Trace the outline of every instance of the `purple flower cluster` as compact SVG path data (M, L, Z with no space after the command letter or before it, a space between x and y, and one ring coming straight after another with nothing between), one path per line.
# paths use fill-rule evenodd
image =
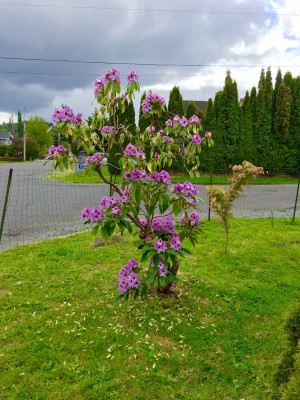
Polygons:
M191 182L187 181L183 183L180 183L178 182L174 184L174 191L178 193L181 193L188 196L194 196L199 194L199 190L195 184L194 186Z
M157 268L158 270L158 275L161 277L165 277L163 278L167 277L168 271L166 266L161 259L160 261Z
M60 155L64 155L67 151L65 147L61 145L55 146L53 145L49 147L48 153L49 155L55 158Z
M121 202L122 204L126 204L130 202L132 199L132 197L129 191L130 190L125 189L122 191L121 198Z
M90 164L94 164L97 165L101 164L104 157L105 156L101 153L96 153L91 156L86 157L86 163Z
M138 150L135 146L130 143L125 147L124 154L129 157L138 157L140 158L145 156L145 154L142 150Z
M115 217L119 217L121 215L121 211L119 207L118 206L114 206L111 210L112 215Z
M121 295L125 294L129 289L134 288L132 289L137 288L139 287L141 283L141 279L140 278L136 273L132 272L132 270L138 268L138 264L136 260L132 258L128 262L128 263L121 268L118 274L118 290Z
M130 180L134 182L138 182L142 180L147 179L148 177L145 171L137 169L136 169L131 172L127 171L125 171L124 176L125 179Z
M109 134L111 135L116 133L116 128L113 126L104 125L101 130L101 133L104 134Z
M53 123L64 122L72 122L73 124L77 124L82 123L82 114L80 113L79 112L76 116L73 111L70 107L66 106L60 109L57 108L53 111L52 118Z
M167 244L164 240L160 239L158 239L154 244L154 250L158 253L164 253L167 249Z
M119 204L119 199L115 198L116 197L110 196L111 197L104 196L101 200L99 205L103 208L106 209L114 206Z
M152 172L150 175L150 180L152 181L161 182L167 185L171 184L171 180L170 176L168 172L164 170L159 171L161 172Z
M135 70L131 70L133 71L130 71L127 77L128 82L137 82L138 80L139 75L138 74Z
M98 222L103 220L104 218L104 216L103 211L96 207L94 208L89 207L87 207L83 209L81 213L81 219L85 222Z
M186 221L186 217L185 214L182 214L180 218L180 222L182 225L186 225L188 223L189 226L196 228L198 228L200 219L200 215L195 210L188 215L188 221Z
M172 143L174 141L173 138L170 137L165 135L165 136L162 137L162 140L164 144L168 143Z
M174 232L172 235L172 240L171 238L170 246L173 250L178 251L181 249L182 245L182 244L179 237L178 233Z
M192 140L193 144L198 145L200 145L202 141L202 139L200 135L199 134L195 134L192 136Z
M106 84L106 83L110 81L111 82L116 81L120 83L120 72L116 67L112 67L111 69L104 74L104 76L100 77L99 77L95 80L94 87L94 94L96 98L99 94L100 94L102 89Z
M175 226L174 221L172 215L168 214L169 215L158 216L154 216L152 221L151 228L153 232L161 231L162 232L169 233L173 233L175 230Z
M165 99L159 95L154 93L151 93L151 92L147 94L145 99L142 104L142 111L144 114L153 109L153 105L156 102L163 106L164 104L165 106Z
M194 115L188 119L184 117L181 118L179 115L176 115L172 118L174 119L168 119L165 124L166 124L167 127L170 127L174 125L179 124L183 127L185 128L186 127L189 125L196 124L201 124L202 121L198 116Z

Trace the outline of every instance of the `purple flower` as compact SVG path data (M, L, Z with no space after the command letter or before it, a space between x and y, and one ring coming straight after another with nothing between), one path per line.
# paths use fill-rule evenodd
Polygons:
M202 140L201 136L198 134L194 134L192 137L192 142L196 145L200 145L202 141Z
M197 187L191 183L187 181L182 184L178 182L174 184L174 190L175 192L183 194L187 196L194 196L199 194L199 191Z
M166 251L167 249L167 244L164 240L160 239L159 239L155 242L154 247L154 248L157 252L158 253L162 253Z
M175 115L173 118L173 124L178 124L180 122L180 118L179 115Z
M172 138L168 136L164 136L163 135L162 140L164 144L171 142L169 143L173 142L173 138Z
M81 116L82 118L82 114L80 113L76 115L75 115L73 111L70 107L66 106L63 106L62 109L55 109L52 115L52 120L54 123L63 122L71 122L75 124L81 123L82 121Z
M112 196L109 197L105 196L101 199L101 200L99 205L105 209L108 208L112 207L118 204L119 204L119 199L115 198Z
M107 81L104 77L99 77L95 80L94 87L94 93L95 97L99 97L98 96L101 92L103 87L106 85Z
M186 127L187 127L189 123L188 119L184 117L184 119L183 117L180 121L180 125L185 128Z
M138 268L138 263L136 259L135 258L131 258L128 262L127 265L133 269Z
M168 119L165 124L166 124L167 127L171 127L173 124L172 120L170 119Z
M99 209L95 207L96 208L93 208L87 207L83 209L81 213L81 219L85 222L98 222L103 220L104 219L104 215L102 211L102 210Z
M128 277L127 279L128 283L128 287L131 288L138 288L140 286L141 282L140 276L135 273L131 273Z
M198 116L194 115L193 116L189 118L189 123L192 124L200 124L202 121Z
M106 80L111 82L116 81L119 83L120 83L120 72L116 67L112 67L104 76L104 77Z
M206 131L205 134L206 137L211 138L212 134L210 131Z
M137 82L138 80L139 75L138 74L135 70L131 70L133 71L130 71L127 77L128 82Z
M125 189L122 191L121 198L121 203L124 204L129 203L132 199L131 195L129 191L130 190Z
M158 131L159 135L163 136L165 132L163 129L161 129Z
M112 216L113 215L115 217L119 217L121 215L121 211L119 207L115 206L111 209Z
M162 106L165 105L165 99L157 94L151 92L147 94L145 99L142 103L142 112L145 113L152 110L154 105L158 104Z
M181 249L182 245L182 244L179 238L173 237L170 243L170 246L173 250L178 251Z
M126 146L126 147L124 151L124 153L126 156L133 157L131 156L136 157L138 153L138 151L136 147L130 143Z
M107 134L111 135L116 133L116 128L113 126L104 125L101 130L102 135L103 134Z
M88 156L86 159L86 163L91 164L99 165L102 164L102 161L104 157L105 156L101 153L98 152L92 155L93 156Z
M191 227L192 226L196 228L198 227L200 219L200 215L195 211L194 211L190 213L188 217Z
M154 232L158 232L173 233L175 230L175 226L174 221L172 215L168 214L169 215L158 216L154 216L152 222L151 226L151 230Z
M59 156L64 155L67 151L65 147L61 145L55 146L53 145L49 148L48 153L48 154L55 158Z
M128 283L128 279L126 277L122 276L123 277L119 277L118 286L118 290L121 295L125 294L129 288Z
M168 172L164 170L161 170L163 171L151 173L150 178L151 176L151 180L158 182L161 182L167 184L171 184L171 180L170 176Z
M168 272L166 265L161 261L160 261L157 268L158 268L158 274L160 277L164 277L165 278L167 276Z
M146 172L138 169L136 169L131 172L127 171L124 172L124 178L130 180L131 180L134 182L138 182L142 180L147 178L147 176Z

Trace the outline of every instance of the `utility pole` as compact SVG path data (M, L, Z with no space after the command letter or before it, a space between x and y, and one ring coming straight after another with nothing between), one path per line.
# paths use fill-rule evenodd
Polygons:
M24 130L23 143L23 161L26 161L26 128L25 124L26 126L25 119L26 115L26 111L24 108L23 115L23 126Z

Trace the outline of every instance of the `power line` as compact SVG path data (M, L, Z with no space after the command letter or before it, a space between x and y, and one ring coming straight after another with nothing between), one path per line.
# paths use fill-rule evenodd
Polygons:
M246 65L224 64L188 64L166 63L148 63L126 62L99 61L76 60L64 59L56 59L36 58L14 57L10 57L0 56L0 59L6 60L25 61L55 62L73 63L90 64L116 65L144 66L167 67L216 67L239 68L262 68L267 67L264 65ZM289 68L300 67L300 65L286 65L282 66L276 65L270 65L270 67L283 68Z
M32 7L55 8L80 9L87 9L109 11L125 11L148 12L152 12L175 13L183 13L212 14L210 15L217 14L240 15L250 15L273 16L288 16L299 17L300 14L290 13L278 13L250 12L224 11L214 11L188 10L164 9L131 8L119 7L111 7L89 6L63 5L45 4L21 3L14 3L0 2L0 6L21 6Z

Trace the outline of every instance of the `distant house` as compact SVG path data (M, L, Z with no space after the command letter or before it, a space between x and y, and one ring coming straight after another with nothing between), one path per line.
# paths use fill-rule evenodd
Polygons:
M12 136L10 132L1 132L0 130L0 145L10 145L12 142L13 137Z
M195 103L198 110L202 110L205 115L206 115L207 105L207 101L201 101L187 100L183 100L183 104L184 110L185 113L189 102L192 101Z

